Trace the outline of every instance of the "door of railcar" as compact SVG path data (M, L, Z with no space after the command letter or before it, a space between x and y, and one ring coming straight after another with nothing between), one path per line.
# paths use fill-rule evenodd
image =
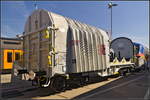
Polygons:
M4 67L2 68L7 69L11 69L12 68L13 56L13 50L4 50L4 60L3 58L4 62Z
M3 69L12 69L13 62L16 61L21 60L21 58L22 50L11 50L5 49L4 52L4 56L3 61L4 59L4 64Z

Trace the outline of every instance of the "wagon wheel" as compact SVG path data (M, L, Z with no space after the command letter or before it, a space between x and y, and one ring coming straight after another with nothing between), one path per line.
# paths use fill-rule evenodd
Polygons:
M123 70L120 70L119 73L120 76L125 76L126 74L127 73Z
M51 79L51 87L54 91L58 92L65 91L66 87L66 79L65 78L61 76L58 76Z
M46 77L41 77L39 81L39 82L40 87L44 87L42 85L46 83L47 79Z

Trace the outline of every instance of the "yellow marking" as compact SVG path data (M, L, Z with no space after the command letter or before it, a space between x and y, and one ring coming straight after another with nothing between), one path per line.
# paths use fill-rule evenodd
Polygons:
M115 72L114 75L119 74L119 72Z
M46 34L45 37L46 38L50 38L50 34L48 30L47 30L42 31Z
M116 56L114 60L113 59L113 64L118 64L119 62Z
M48 62L50 66L52 64L51 60L51 56L48 56Z
M121 62L123 63L126 63L126 61L124 57L123 58Z

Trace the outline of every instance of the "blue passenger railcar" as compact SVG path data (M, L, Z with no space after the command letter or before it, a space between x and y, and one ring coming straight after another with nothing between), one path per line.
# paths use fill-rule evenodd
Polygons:
M145 48L142 44L134 42L133 45L134 43L134 55L136 59L136 62L135 62L137 66L143 66L145 64L145 60L146 62L144 51L145 53Z

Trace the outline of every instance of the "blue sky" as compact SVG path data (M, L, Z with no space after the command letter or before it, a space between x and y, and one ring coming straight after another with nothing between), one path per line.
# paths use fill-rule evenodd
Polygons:
M119 5L115 7L113 7L113 38L123 36L131 38L133 41L141 43L147 46L149 45L149 5L148 1L116 1L112 3L116 3ZM48 10L68 17L82 22L88 24L110 31L110 9L107 8L108 1L42 1L37 1L38 8L40 8ZM22 33L24 30L24 25L27 18L35 9L34 4L36 3L33 1L8 1L6 2L2 1L1 4L1 35L7 37L15 37L17 33L18 34Z

